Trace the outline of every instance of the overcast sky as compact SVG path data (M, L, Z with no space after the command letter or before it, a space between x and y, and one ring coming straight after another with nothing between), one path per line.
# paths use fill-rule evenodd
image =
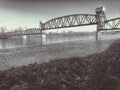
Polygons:
M106 8L106 15L108 19L120 16L120 0L42 0L44 1L40 0L0 0L0 27L5 26L10 29L12 28L16 28L20 26L25 27L31 28L32 27L38 27L39 25L39 21L46 21L53 18L66 15L75 14L82 14L86 13L91 14L95 14L95 8L101 6L105 6Z

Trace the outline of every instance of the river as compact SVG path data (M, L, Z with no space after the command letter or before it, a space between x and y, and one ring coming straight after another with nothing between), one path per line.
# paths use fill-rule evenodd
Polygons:
M8 39L0 40L0 70L4 70L12 67L17 66L27 65L32 63L39 62L37 63L47 62L54 59L60 60L58 59L62 58L79 57L83 57L91 54L98 53L102 52L103 51L114 41L120 38L120 35L118 34L114 34L116 35L101 35L101 37L99 37L99 40L95 40L95 36L43 36L43 40L42 43L39 35L35 35L26 37L27 36L19 37L13 37Z
M45 45L49 45L57 43L62 43L67 42L76 41L80 40L82 42L91 41L95 41L95 35L91 36L64 36L60 35L56 36L58 35L53 36L49 36L45 35L42 36L42 40L41 41L41 36L39 35L30 35L28 36L15 36L8 39L1 39L0 42L0 49L6 49L13 48L24 47L35 46L39 46L37 45L41 46ZM99 36L99 40L107 40L114 39L118 39L120 38L120 34L115 34L113 35L101 35Z

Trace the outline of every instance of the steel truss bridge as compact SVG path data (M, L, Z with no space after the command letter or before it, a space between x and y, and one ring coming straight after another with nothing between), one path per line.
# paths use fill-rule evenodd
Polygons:
M95 14L74 14L60 17L54 18L48 21L47 20L44 24L41 20L40 23L40 28L31 28L24 31L18 31L10 32L10 36L28 35L39 34L43 34L44 31L47 30L55 29L64 28L72 27L81 26L93 25L97 25L96 36L96 40L98 36L98 32L100 31L113 30L119 30L120 28L120 17L108 20L107 19L105 13L105 8L103 7L98 7L100 8L96 8L95 12L97 13Z
M104 25L104 29L100 29L103 30L120 30L120 17L112 19L111 19L103 22L106 23Z

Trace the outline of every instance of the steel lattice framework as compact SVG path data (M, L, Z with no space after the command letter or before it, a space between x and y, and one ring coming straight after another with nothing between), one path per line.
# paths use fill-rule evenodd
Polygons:
M96 19L96 15L90 14L75 14L73 15L65 16L52 19L46 22L41 24L41 28L31 28L24 31L16 31L9 33L10 35L8 36L12 36L27 35L42 34L43 32L41 31L52 29L65 28L72 27L81 26L92 25L96 25L97 23ZM112 30L120 30L120 17L118 18L116 18L108 20L103 21L104 24L103 29L99 29L99 31Z
M44 23L41 23L41 29L45 30L52 29L64 28L71 27L79 26L92 25L96 24L96 15L92 14L74 14L72 15L64 16L52 19Z
M95 9L96 13L97 14L74 14L60 17L51 19L52 20L49 20L44 23L40 22L40 28L31 28L24 31L21 31L19 30L7 33L5 33L9 36L12 36L27 35L39 34L43 34L45 30L55 29L62 28L74 27L79 26L93 25L97 25L97 30L96 37L98 36L97 34L99 31L112 30L120 30L120 17L118 18L116 18L108 20L107 19L105 15L105 8L103 7L99 7Z
M105 21L104 22L104 29L100 29L103 30L120 30L120 17L112 19Z
M40 28L31 28L24 31L21 31L19 30L9 33L11 37L12 36L27 35L42 34L43 34L43 31L46 30L53 29L64 28L73 27L80 26L91 25L95 25L96 23L96 15L94 14L74 14L72 15L64 16L56 18L50 20L45 22L46 23L41 23L40 26Z
M15 31L10 34L10 35L15 36L24 35L28 35L41 34L41 30L38 28L32 28L28 29L24 31Z

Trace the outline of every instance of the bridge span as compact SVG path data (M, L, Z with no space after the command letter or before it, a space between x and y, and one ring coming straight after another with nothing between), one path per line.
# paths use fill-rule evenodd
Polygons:
M46 30L52 29L65 28L71 27L82 26L91 25L95 25L96 23L96 15L92 14L74 14L72 15L64 16L56 18L50 20L45 22L45 23L40 22L41 27L40 25L41 29Z
M96 25L97 25L96 35L96 39L98 39L98 34L100 31L113 30L120 30L120 17L108 20L107 19L106 15L105 14L105 7L98 7L97 9L96 7L96 11L95 9L96 14L75 14L64 16L59 17L55 18L54 18L43 23L44 22L40 21L40 27L38 28L31 28L24 31L17 31L9 32L9 35L7 36L12 36L27 35L39 34L43 34L45 30L57 29L62 28L74 27L81 26Z

